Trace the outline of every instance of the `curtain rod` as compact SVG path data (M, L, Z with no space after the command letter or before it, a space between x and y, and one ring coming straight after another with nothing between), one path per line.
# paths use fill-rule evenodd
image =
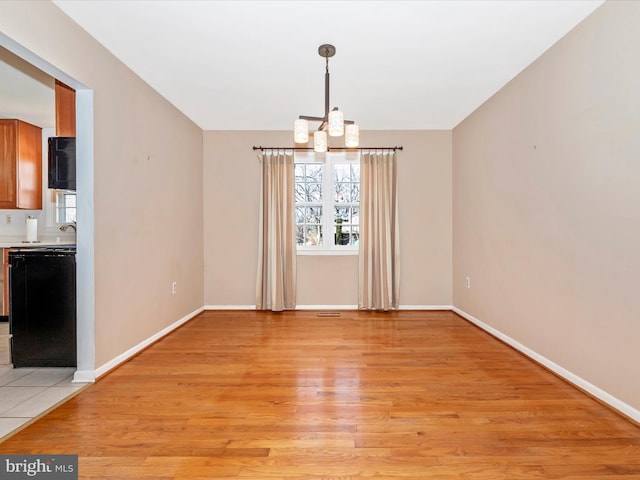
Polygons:
M404 146L394 146L392 147L359 147L355 148L339 147L328 147L327 152L335 151L347 151L370 150L391 150L395 151L398 150L402 151ZM260 150L283 150L306 151L314 151L313 147L273 147L253 146L253 151Z

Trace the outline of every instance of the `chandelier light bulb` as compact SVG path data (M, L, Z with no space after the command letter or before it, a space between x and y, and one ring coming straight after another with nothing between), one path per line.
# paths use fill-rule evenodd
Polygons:
M342 136L344 133L344 115L341 111L336 109L329 112L328 119L328 131L330 136Z
M303 119L297 119L294 123L294 142L299 143L306 144L309 140L308 121Z
M354 124L347 124L345 127L345 146L348 148L354 148L359 146L359 129L358 125Z
M327 135L325 131L316 131L314 134L314 152L327 152Z

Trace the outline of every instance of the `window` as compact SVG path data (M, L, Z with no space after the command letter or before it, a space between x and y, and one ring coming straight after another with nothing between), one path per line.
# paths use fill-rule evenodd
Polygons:
M304 155L297 155L295 163L296 240L299 251L309 251L314 252L327 251L332 253L357 251L359 236L360 167L358 159L348 159L345 154L325 154L327 161L319 163L312 156L307 160Z
M56 191L56 223L63 224L76 222L76 192L60 191Z

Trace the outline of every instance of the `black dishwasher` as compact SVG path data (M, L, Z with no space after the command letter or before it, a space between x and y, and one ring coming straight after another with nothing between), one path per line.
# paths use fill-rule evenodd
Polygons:
M76 247L21 248L9 253L9 278L10 300L9 316L11 339L11 358L14 367L76 367Z

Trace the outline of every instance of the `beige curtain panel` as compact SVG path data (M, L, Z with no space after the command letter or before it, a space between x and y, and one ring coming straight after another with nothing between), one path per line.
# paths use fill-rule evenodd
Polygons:
M360 309L385 311L399 309L399 241L397 175L397 153L388 151L362 152L360 171L360 228L359 251L359 272L360 280L358 305Z
M258 267L256 297L256 309L279 311L295 309L296 304L296 253L294 187L294 162L293 155L280 151L270 151L259 155L262 175L261 188Z

